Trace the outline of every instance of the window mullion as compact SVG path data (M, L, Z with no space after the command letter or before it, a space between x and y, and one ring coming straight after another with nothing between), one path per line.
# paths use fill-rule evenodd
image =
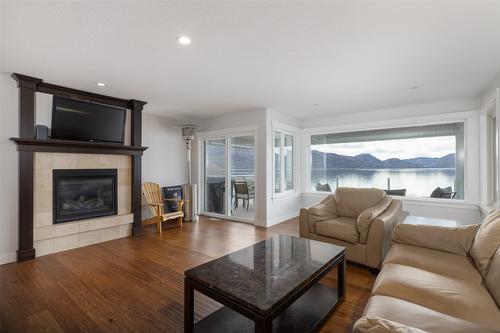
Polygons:
M284 146L284 133L280 131L280 181L281 179L280 186L280 192L282 193L284 192L286 188L285 183L285 165Z

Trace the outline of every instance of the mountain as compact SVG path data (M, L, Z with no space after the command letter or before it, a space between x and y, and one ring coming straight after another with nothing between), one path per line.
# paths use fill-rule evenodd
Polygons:
M314 150L312 152L312 169L332 169L336 168L365 169L372 169L389 168L393 169L402 168L455 168L455 154L449 154L438 158L420 157L409 159L404 159L392 158L384 160L381 160L370 154L361 154L354 156L349 156L332 153L325 153Z

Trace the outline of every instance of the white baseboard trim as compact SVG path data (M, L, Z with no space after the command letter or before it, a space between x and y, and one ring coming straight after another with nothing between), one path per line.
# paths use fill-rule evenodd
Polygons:
M0 254L0 265L6 264L9 263L16 262L17 257L16 256L16 252L12 252L10 253Z
M297 212L292 212L283 216L270 220L268 220L267 227L270 227L277 224L284 222L288 220L299 216L299 211L295 211Z

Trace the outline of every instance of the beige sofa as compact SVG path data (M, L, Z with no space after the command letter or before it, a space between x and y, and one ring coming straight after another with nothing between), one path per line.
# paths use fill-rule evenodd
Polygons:
M392 231L395 225L402 220L402 210L401 201L386 195L384 191L376 189L346 188L338 188L335 193L325 198L318 204L309 208L300 209L300 237L336 244L347 248L347 260L359 263L372 268L379 268L382 261L390 246L390 239Z
M392 247L385 260L381 271L375 283L363 317L354 326L354 333L377 332L434 332L441 333L500 332L500 211L495 211L486 217L482 224L453 228L419 225L399 224L394 230Z

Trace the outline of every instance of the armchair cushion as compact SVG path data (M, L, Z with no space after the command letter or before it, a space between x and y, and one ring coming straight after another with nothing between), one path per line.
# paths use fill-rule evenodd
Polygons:
M470 254L482 276L486 278L493 256L500 245L500 211L496 210L491 213L485 218L475 236L474 242L470 251Z
M353 188L341 187L336 189L335 196L339 216L357 218L365 210L379 203L386 195L385 191L376 189L362 188Z
M358 233L356 227L355 220L351 218L345 217L340 217L336 218L322 221L315 224L315 230L316 234L341 240L349 242L354 244L358 242Z
M359 241L363 244L365 244L367 240L368 234L372 220L382 214L390 205L392 201L392 197L386 196L375 205L363 211L358 217L356 223L357 229L359 233Z
M403 223L396 226L392 238L393 242L418 246L436 250L454 253L459 255L466 256L472 244L479 225L470 225L458 227L445 227L426 225L415 225Z

